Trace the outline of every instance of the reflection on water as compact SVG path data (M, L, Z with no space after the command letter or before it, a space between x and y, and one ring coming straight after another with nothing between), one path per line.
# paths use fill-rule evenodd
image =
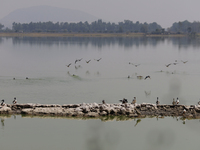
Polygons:
M166 42L168 43L170 42L175 46L176 46L180 49L186 49L190 47L197 48L200 46L200 39L198 38L184 37L13 37L12 39L13 45L25 44L34 45L49 45L47 46L57 45L57 46L61 45L65 46L70 45L79 45L80 47L85 46L83 47L88 47L88 45L91 45L95 47L102 48L106 46L116 45L125 47L126 48L144 46L157 46L158 44L162 44ZM0 37L0 44L3 42L4 38ZM6 38L7 39L9 39L10 38Z
M13 148L25 150L29 146L37 145L34 147L46 150L54 148L63 148L67 145L71 149L75 149L79 148L87 150L91 150L96 149L100 150L107 149L115 149L119 150L123 148L126 149L132 148L141 150L150 149L154 150L157 149L180 149L192 146L197 149L198 145L198 141L200 124L199 120L188 120L181 117L168 117L162 118L158 117L148 118L150 117L142 118L130 118L123 116L109 116L97 118L56 117L25 116L17 115L15 120L12 116L5 116L1 115L0 117L2 121L0 131L1 135L0 140L1 147L8 149ZM8 143L22 143L19 141L24 141L22 144L13 145ZM34 140L34 144L30 142Z

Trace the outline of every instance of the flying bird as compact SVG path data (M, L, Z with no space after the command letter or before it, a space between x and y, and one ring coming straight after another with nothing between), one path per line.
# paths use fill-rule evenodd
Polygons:
M150 79L151 79L149 75L145 77L145 80L149 78Z
M181 60L184 64L188 62L189 61L183 61Z
M65 66L70 67L71 63Z
M92 60L88 60L88 61L85 62L88 63Z
M98 58L100 59L94 59L99 62L102 58Z
M171 63L164 66L169 67L171 64Z

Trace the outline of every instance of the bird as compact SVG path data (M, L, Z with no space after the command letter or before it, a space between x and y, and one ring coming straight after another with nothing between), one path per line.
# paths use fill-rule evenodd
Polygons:
M3 98L2 101L1 106L5 106L5 102Z
M71 63L65 66L70 67Z
M133 66L137 67L141 64L136 64Z
M156 105L160 105L158 104L160 103L158 99L160 98L157 97Z
M188 62L189 61L183 61L181 60L184 64Z
M145 80L149 78L150 79L151 79L149 75L145 77Z
M141 80L142 78L143 80L143 76L137 76L137 79Z
M171 63L164 66L169 67L171 64Z
M177 96L176 104L178 105L179 104L179 100Z
M183 114L187 113L186 112L185 108L183 111Z
M128 100L124 98L122 99L124 100L118 100L123 103L122 104L128 103Z
M102 58L96 59L98 60L94 59L99 62Z
M102 104L106 104L104 99L103 101L102 99Z
M82 59L78 59L78 61L80 61L84 58L80 58Z
M28 77L25 78L28 79Z
M199 100L198 105L200 105L200 101Z
M16 104L17 102L16 96L15 98L14 96L13 104Z
M132 104L134 104L134 106L136 102L136 98L135 96L131 103Z
M75 64L80 60L76 59L75 62Z
M176 105L175 99L173 97L173 101L172 104L175 105Z
M88 61L85 62L88 63L92 60L88 60Z

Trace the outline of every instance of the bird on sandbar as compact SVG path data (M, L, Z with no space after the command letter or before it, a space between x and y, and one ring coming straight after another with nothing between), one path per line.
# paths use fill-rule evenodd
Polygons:
M184 115L186 113L186 109L184 109L183 112Z
M176 105L175 99L173 97L173 101L172 104L175 105Z
M151 78L149 75L145 77L145 80L149 78L150 80Z
M157 97L156 105L159 105L160 103L158 99L160 98Z
M17 100L15 96L14 99L12 103L15 104L17 103Z
M176 104L178 105L179 104L179 100L177 96Z
M200 105L200 101L199 100L198 105Z
M4 99L2 99L1 106L5 106L5 102Z
M102 104L106 104L104 99L103 101L102 99Z
M132 104L134 104L134 106L136 102L136 98L135 96L131 103Z
M124 98L122 99L124 100L118 100L123 103L122 104L128 103L128 100Z

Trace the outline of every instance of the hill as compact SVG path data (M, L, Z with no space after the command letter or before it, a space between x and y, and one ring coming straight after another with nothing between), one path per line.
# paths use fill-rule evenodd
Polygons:
M12 12L6 16L4 18L0 19L0 23L7 27L11 28L13 22L20 23L40 22L46 22L50 21L55 22L78 22L82 21L82 22L86 21L90 22L100 19L90 14L77 10L75 10L63 8L48 6L34 6L32 7L19 9Z

